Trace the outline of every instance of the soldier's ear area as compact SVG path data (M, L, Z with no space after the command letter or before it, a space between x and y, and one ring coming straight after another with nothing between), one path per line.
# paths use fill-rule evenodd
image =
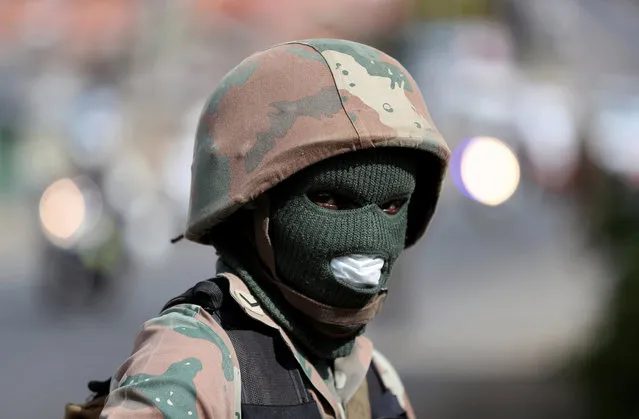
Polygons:
M246 245L245 240L253 238L253 210L249 210L244 206L230 216L223 222L210 229L206 234L203 241L219 250L219 248L224 247L228 244L233 244Z
M445 167L442 161L434 155L430 155L426 158L422 157L417 169L417 175L415 189L411 197L408 208L408 223L406 235L406 247L412 246L424 233L430 223L435 211L438 202L441 185L441 178Z
M243 206L240 210L244 209L245 210L249 210L249 211L257 209L257 204L255 200L253 200Z

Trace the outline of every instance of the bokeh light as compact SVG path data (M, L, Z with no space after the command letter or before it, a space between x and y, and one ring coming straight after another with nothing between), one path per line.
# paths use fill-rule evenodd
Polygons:
M54 241L61 245L70 244L73 238L80 230L84 222L86 210L84 196L78 185L70 179L65 178L57 181L52 184L46 189L41 198L39 205L40 222L45 233Z
M510 199L517 189L520 181L520 167L518 159L512 150L504 143L496 138L486 137L476 137L463 141L456 150L452 161L452 172L455 183L461 192L468 197L488 206L498 206Z

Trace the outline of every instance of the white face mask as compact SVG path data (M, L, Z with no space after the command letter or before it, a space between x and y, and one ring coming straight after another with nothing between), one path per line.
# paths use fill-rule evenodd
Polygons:
M384 259L377 257L373 257L362 255L349 255L332 259L330 265L333 273L335 277L352 285L363 288L376 287L379 283L381 276L381 271L384 265Z

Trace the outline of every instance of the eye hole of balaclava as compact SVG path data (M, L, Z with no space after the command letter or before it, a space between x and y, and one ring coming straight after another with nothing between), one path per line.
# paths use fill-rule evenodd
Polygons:
M277 271L281 280L295 290L319 302L337 307L348 308L362 307L386 286L393 265L405 246L409 202L415 189L417 168L415 159L408 150L387 148L354 152L328 159L310 167L288 179L273 191L269 233L273 246Z
M311 190L306 195L312 202L321 207L331 210L348 210L355 209L364 205L356 199L343 195L339 191L323 190ZM388 201L381 204L379 206L385 214L393 215L397 214L403 205L407 202L409 197L401 197L399 198L393 198Z

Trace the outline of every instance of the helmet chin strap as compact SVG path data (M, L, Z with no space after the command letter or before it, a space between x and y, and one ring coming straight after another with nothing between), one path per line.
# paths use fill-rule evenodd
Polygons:
M269 222L270 206L268 196L263 195L257 199L255 208L253 212L255 237L255 242L260 259L268 270L265 275L280 291L288 302L295 308L308 316L315 327L326 334L336 337L349 336L371 321L381 309L387 294L387 290L382 290L376 295L362 308L341 308L324 304L298 292L285 284L278 279L273 248L269 235Z

